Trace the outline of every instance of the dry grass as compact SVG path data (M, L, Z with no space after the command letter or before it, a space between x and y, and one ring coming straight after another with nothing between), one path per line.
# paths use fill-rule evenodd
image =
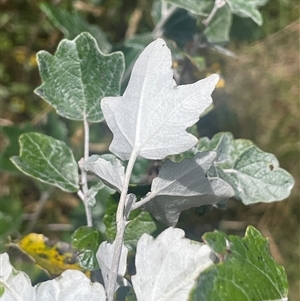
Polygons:
M253 223L270 240L270 247L272 254L277 261L285 266L290 281L290 300L300 300L300 205L299 201L300 173L300 141L299 137L300 121L300 68L299 43L300 21L297 20L264 40L251 45L246 45L237 50L238 60L227 59L225 69L226 91L229 95L229 105L237 115L240 126L236 133L242 137L250 139L259 147L264 150L275 154L283 168L289 171L295 177L295 186L290 197L286 201L270 204L262 204L249 208L241 210L237 219Z

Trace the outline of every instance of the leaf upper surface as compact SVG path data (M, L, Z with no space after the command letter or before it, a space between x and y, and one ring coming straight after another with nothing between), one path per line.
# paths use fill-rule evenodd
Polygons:
M287 300L287 290L288 286L287 279L284 269L276 263L274 259L270 256L268 241L254 227L248 226L245 237L241 238L237 236L230 235L228 236L223 233L217 231L205 234L203 238L206 242L216 253L220 257L221 262L212 266L202 273L198 279L197 284L189 300L194 301L202 300L213 301L228 301L237 300L241 301L260 300L270 301L273 300Z
M19 140L21 148L20 149L20 156L15 156L11 157L12 162L24 173L45 183L56 186L65 191L70 192L76 192L79 188L78 184L79 180L77 163L74 158L71 149L63 142L43 134L35 133L26 133L20 136Z
M271 202L283 200L289 196L294 183L293 177L286 171L279 167L279 162L273 154L264 152L255 146L251 141L243 139L236 139L235 141L230 133L219 133L210 140L206 138L201 138L197 148L201 150L215 150L217 153L217 158L215 164L208 172L209 176L215 177L218 176L230 184L233 188L235 192L235 197L242 200L244 204L249 204L259 202Z
M128 160L132 152L148 159L162 159L171 154L176 154L188 150L197 143L197 138L187 132L186 128L191 126L198 121L199 117L212 102L211 94L218 80L218 75L212 75L193 84L188 85L176 86L173 77L171 54L163 39L157 39L146 47L135 63L128 86L122 97L106 97L102 100L101 105L105 119L114 136L109 150L124 160Z
M82 33L72 41L65 39L61 41L54 56L45 51L38 52L38 63L41 77L43 82L41 86L36 89L35 93L44 99L57 110L57 113L64 117L75 120L86 120L90 122L99 122L103 120L103 115L99 104L101 99L106 96L114 96L119 95L120 83L124 68L124 60L122 52L117 52L107 55L101 53L94 38L89 33Z
M188 299L189 292L195 283L195 279L199 274L213 263L212 259L210 258L211 252L210 248L206 245L191 241L185 238L183 229L169 228L164 231L155 239L147 234L144 234L140 239L137 246L136 261L136 275L132 276L132 281L136 296L138 301L180 301Z

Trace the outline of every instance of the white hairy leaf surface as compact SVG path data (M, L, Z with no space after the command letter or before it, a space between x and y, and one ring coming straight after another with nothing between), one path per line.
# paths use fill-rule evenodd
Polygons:
M164 231L155 239L147 234L144 234L140 239L137 246L136 261L136 274L132 278L133 287L138 301L182 301L188 299L189 293L195 283L195 280L201 272L213 264L211 249L206 245L195 242L185 238L183 229L169 228Z
M8 253L0 254L0 300L9 301L58 301L87 301L85 300L94 301L106 301L106 295L103 286L99 283L92 283L81 271L71 270L67 270L58 277L54 279L44 282L32 287L30 279L25 273L14 269L9 260Z
M101 106L105 119L114 136L109 150L124 160L130 159L131 153L149 159L162 159L171 154L177 154L188 150L198 142L197 138L185 130L199 121L199 116L212 104L211 94L218 80L218 75L212 75L193 84L177 86L173 78L171 53L164 40L157 39L145 48L134 65L129 83L123 96L117 97L106 97L102 99Z

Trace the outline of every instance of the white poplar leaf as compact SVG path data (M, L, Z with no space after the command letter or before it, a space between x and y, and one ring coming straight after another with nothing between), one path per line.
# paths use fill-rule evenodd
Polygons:
M106 289L108 286L108 276L112 266L114 250L115 248L115 241L111 244L105 241L100 244L100 245L96 255L101 271L104 282ZM119 286L128 286L130 285L127 280L123 278L126 272L127 264L127 258L128 250L123 244L118 271L117 283L115 289L116 291Z
M74 270L67 270L62 273L60 277L38 284L32 288L30 278L23 272L15 270L9 261L9 257L7 253L0 254L0 300L9 301L58 301L86 301L87 299L90 301L106 301L106 295L103 286L99 283L92 283L82 272Z
M7 253L2 253L4 254L0 254L0 288L4 286L4 292L0 299L0 300L11 301L17 301L19 300L30 301L34 300L35 296L35 291L31 284L30 278L23 272L19 271L16 271L9 261L9 257Z
M86 170L94 173L105 183L111 187L121 192L123 184L124 178L124 167L118 159L114 157L109 162L106 155L102 157L96 155L92 155L87 161L84 166Z
M216 74L192 84L177 86L173 78L171 53L164 40L157 39L146 47L137 60L133 68L130 80L124 95L119 97L106 97L102 99L101 106L105 119L114 136L110 147L110 151L124 160L128 160L132 153L148 159L162 159L171 154L177 154L188 150L194 146L198 141L196 137L186 131L187 128L193 125L198 121L200 116L212 103L211 94L219 78Z
M87 301L85 300L94 301L106 301L106 295L103 287L99 282L92 283L81 271L73 270L66 270L58 277L52 280L41 283L36 287L36 301L40 300L47 301Z
M155 239L147 234L143 234L138 243L136 255L136 275L132 276L133 287L138 301L179 301L188 300L189 293L195 283L195 280L200 273L213 264L213 255L210 248L207 245L198 243L185 238L183 229L169 228L164 231Z
M204 205L211 205L216 204L229 198L235 195L231 186L223 180L218 178L213 178L207 179L206 172L212 165L216 157L216 152L210 152L198 152L193 158L184 160L178 163L167 160L163 163L158 175L152 182L151 191L146 197L152 199L144 205L144 208L151 213L158 220L170 226L174 226L177 224L181 211Z

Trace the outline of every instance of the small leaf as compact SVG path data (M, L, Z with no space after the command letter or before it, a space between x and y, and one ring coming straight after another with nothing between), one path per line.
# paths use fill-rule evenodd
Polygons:
M93 271L94 270L99 269L98 260L97 262L96 254L101 242L104 240L100 231L93 227L82 226L75 231L72 235L71 240L72 238L72 245L75 250L79 251L78 257L80 266L85 270Z
M107 55L103 54L99 49L94 38L89 33L82 33L72 41L66 40L61 41L54 56L45 51L38 52L38 63L41 77L43 82L41 86L36 89L35 93L44 99L57 110L57 113L64 117L75 120L86 120L90 122L99 122L103 120L103 116L99 104L101 99L105 96L114 96L119 95L120 83L124 68L124 60L122 52L117 52Z
M94 207L96 204L96 196L100 190L101 190L106 187L105 186L102 182L98 182L98 183L90 187L90 188L87 195L87 201L90 207Z
M165 227L154 219L151 214L145 211L134 210L130 214L128 219L130 222L125 229L124 244L129 250L135 250L137 243L141 236L145 233L152 234L150 235L155 236L165 228ZM106 227L106 235L108 240L112 242L115 238L116 232L116 212L118 203L117 199L117 195L111 196L107 204L107 207L104 218L104 222Z
M123 166L119 160L113 156L109 157L106 155L101 156L93 155L87 160L84 165L86 170L94 173L106 184L112 188L116 189L120 192L122 191L123 183L125 174Z
M209 42L214 44L217 43L221 43L228 42L229 40L229 36L230 30L232 23L232 14L230 10L228 5L224 5L224 6L218 9L218 10L208 25L203 32Z
M116 292L115 301L137 301L133 288L131 286L128 286L124 287L119 287L117 291Z
M212 102L211 94L218 80L218 75L214 75L189 85L176 86L173 77L171 54L164 40L158 39L146 47L135 63L127 89L122 97L106 97L102 100L101 105L105 119L114 136L109 150L124 160L130 159L131 154L149 159L162 159L169 155L179 153L188 150L197 143L197 138L185 130L198 121L199 117Z
M99 26L89 24L84 17L80 15L77 11L71 13L66 10L61 8L61 7L43 3L40 6L41 9L58 29L62 31L66 38L71 39L75 38L78 35L83 32L87 32L94 36L97 42L100 49L105 53L109 53L112 47L108 41L104 33Z
M206 233L203 238L207 243L217 254L222 262L212 266L202 273L198 279L197 284L192 293L189 300L194 301L202 300L213 301L228 301L237 300L241 301L254 300L286 300L288 284L286 275L284 271L283 267L279 266L270 255L268 241L254 228L249 225L244 238L231 235L228 236L220 232Z
M227 0L227 2L230 7L232 12L242 17L249 17L255 22L259 25L261 26L263 22L261 13L259 12L258 7L261 6L265 5L268 1L269 0L254 0L250 1L238 0Z
M76 192L79 188L78 183L79 179L78 174L78 167L70 148L63 142L42 134L36 133L25 133L19 137L20 147L20 156L15 156L11 157L12 162L24 173L42 182L58 187L63 190L69 192Z
M211 1L195 0L163 0L163 1L168 3L173 4L184 9L188 10L193 13L199 15L206 15L208 10L208 8L212 8L212 6L213 6Z
M180 229L169 228L164 231L155 239L147 234L144 234L138 242L136 257L136 275L132 276L133 287L138 301L148 301L167 300L178 301L187 300L189 293L195 282L196 277L213 263L211 256L211 250L207 245L194 242L188 239L184 238L184 232Z
M96 255L100 266L102 275L104 280L105 287L107 288L108 286L108 276L112 266L113 257L115 246L115 241L111 244L105 241L101 243ZM118 267L118 272L117 283L115 289L116 291L119 286L127 286L129 285L128 281L124 278L123 278L126 272L127 264L127 258L128 250L123 244L122 248L119 266Z
M217 158L215 164L208 173L210 177L220 177L233 187L235 194L235 198L242 200L244 204L250 204L260 202L271 202L283 200L289 196L294 183L293 177L286 171L279 167L278 161L274 155L269 153L264 152L255 146L248 140L240 139L234 140L230 133L219 133L213 137L210 141L206 138L201 138L197 148L201 150L207 150L214 149L217 153Z
M205 152L196 154L192 159L186 159L179 163L175 163L169 160L164 162L159 172L158 177L153 180L150 193L146 197L152 200L144 205L145 209L153 214L155 218L169 226L176 226L181 211L200 206L219 203L233 196L234 193L230 185L218 178L206 179L206 172L211 166L216 156L215 152Z

